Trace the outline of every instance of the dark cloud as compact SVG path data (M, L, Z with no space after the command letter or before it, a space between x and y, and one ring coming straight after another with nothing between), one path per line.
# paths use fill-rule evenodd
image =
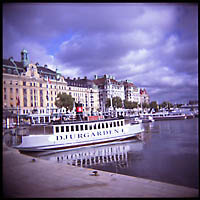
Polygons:
M16 3L3 5L3 54L4 58L12 56L19 61L20 57L20 52L22 48L26 48L29 52L29 56L31 61L49 65L53 69L57 66L62 74L66 76L86 76L93 78L94 74L102 75L106 73L114 76L120 80L129 80L135 83L139 87L146 87L152 99L161 101L168 100L179 101L197 98L198 78L198 72L197 68L198 60L197 54L198 38L198 8L196 4L134 4L130 3L108 4L99 3L95 4L77 4L69 3L65 4L57 3Z

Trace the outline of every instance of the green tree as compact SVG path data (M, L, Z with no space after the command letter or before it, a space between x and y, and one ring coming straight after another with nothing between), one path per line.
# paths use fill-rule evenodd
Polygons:
M106 101L106 106L105 104L106 108L107 108L111 106L111 102L110 98L107 98Z
M113 107L120 108L122 108L122 101L120 97L113 97L112 100Z
M55 101L55 105L59 108L63 108L62 107L66 108L67 112L69 110L71 111L73 108L74 100L71 95L69 95L65 93L58 93L57 98L59 98Z
M138 104L137 102L127 101L129 100L124 100L124 106L126 109L130 109L137 108Z
M153 108L157 113L158 109L158 105L156 101L152 101L150 104L150 108Z
M127 109L132 109L132 102L127 100L124 100L124 107Z
M132 107L133 108L137 108L138 104L138 103L133 101L132 103L131 101Z
M149 108L151 106L145 102L143 104L142 102L142 107L145 108Z

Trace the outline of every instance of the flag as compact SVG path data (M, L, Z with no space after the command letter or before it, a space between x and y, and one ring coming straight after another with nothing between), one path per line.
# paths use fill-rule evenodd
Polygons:
M16 105L19 106L20 105L20 101L19 97L20 96L16 97L17 103Z
M51 83L51 82L48 76L48 81L50 85Z

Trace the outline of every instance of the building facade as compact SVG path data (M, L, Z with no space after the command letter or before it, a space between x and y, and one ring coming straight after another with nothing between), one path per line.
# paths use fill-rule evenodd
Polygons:
M105 106L107 98L120 97L122 101L125 100L125 95L123 82L121 81L116 81L114 77L109 75L99 76L95 75L94 78L94 82L97 86L98 84L99 92L99 102L101 111L105 112L106 109Z
M124 86L125 96L125 98L127 101L136 102L140 104L141 102L140 88L136 87L133 83L127 80L123 82Z
M107 98L120 97L122 101L126 100L141 103L149 103L150 99L146 89L139 88L129 81L117 81L114 77L109 75L99 76L95 75L94 80L90 80L85 77L81 79L80 77L71 79L63 76L55 70L55 71L49 69L47 65L41 66L38 63L34 64L29 62L28 53L26 50L21 50L21 61L15 61L12 56L8 59L3 59L3 110L7 112L9 111L13 114L27 117L28 116L30 117L33 123L44 123L49 121L54 118L55 115L67 113L65 108L58 108L55 104L58 93L66 93L74 98L76 103L82 103L84 114L89 115L95 114L99 111L105 112L106 110L105 106ZM75 114L75 109L73 111Z
M98 84L99 92L99 100L100 108L104 113L106 110L105 106L106 104L106 100L107 98L120 97L123 103L124 99L125 100L133 102L137 102L139 104L144 103L144 102L148 104L150 103L150 98L145 88L143 89L140 88L135 86L133 83L127 80L125 81L116 81L114 77L109 75L99 76L95 75L94 78L94 82L97 86Z
M83 112L88 115L93 114L98 111L99 111L99 91L97 85L95 85L93 81L90 80L85 76L82 80L79 76L77 80L76 78L70 79L70 77L67 77L65 80L68 85L68 94L72 95L72 96L75 100L75 102L79 102L82 103L83 107Z
M14 60L12 57L8 59L3 59L3 109L9 111L14 114L18 114L21 116L30 116L34 123L49 122L54 114L66 113L66 108L57 108L55 103L58 93L66 93L71 95L74 99L77 104L79 102L83 104L83 109L87 114L91 114L91 112L95 112L99 109L99 105L98 94L99 96L98 88L93 85L89 84L89 80L82 80L86 84L81 84L76 81L68 85L68 80L58 72L53 70L49 69L47 65L41 67L38 63L34 64L29 63L28 57L28 53L26 50L22 50L21 55L21 61L19 62ZM44 116L39 118L38 116Z

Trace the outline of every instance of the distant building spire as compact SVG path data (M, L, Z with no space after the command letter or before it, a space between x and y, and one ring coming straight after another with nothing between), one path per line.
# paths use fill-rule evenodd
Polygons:
M21 52L21 61L23 64L23 66L25 66L29 63L28 54L27 50L23 49Z

